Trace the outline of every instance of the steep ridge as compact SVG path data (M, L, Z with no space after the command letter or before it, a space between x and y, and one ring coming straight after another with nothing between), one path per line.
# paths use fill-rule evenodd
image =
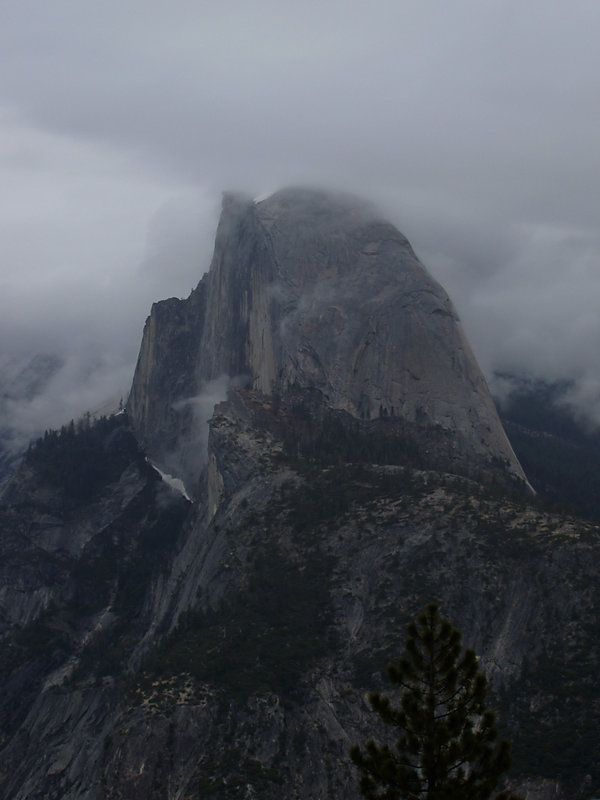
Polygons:
M522 474L487 403L487 391L445 294L426 274L400 233L355 201L293 190L258 204L232 197L225 202L211 269L187 301L169 300L154 306L145 331L127 413L89 426L84 422L49 435L32 447L0 499L0 796L4 800L33 800L37 798L179 800L196 797L248 800L359 798L348 746L387 733L377 727L364 696L370 689L386 690L385 665L402 652L405 623L436 599L482 658L503 731L513 739L516 764L509 780L532 800L580 800L600 793L600 700L597 695L600 535L598 525L544 510L515 478ZM168 486L145 458L139 440L164 471L184 477L193 488L194 504ZM421 379L402 377L400 363L410 363ZM419 384L441 380L430 399ZM375 330L369 345L360 349L364 330Z
M129 416L140 440L158 462L179 473L194 491L200 469L194 468L198 403L219 379L223 388L240 383L262 393L283 395L299 389L319 390L326 405L361 420L390 415L443 433L456 457L490 469L495 465L522 481L525 477L502 428L492 400L448 296L421 265L405 237L367 205L354 198L313 191L294 189L281 191L259 204L235 195L225 197L211 268L187 301L170 300L154 305L146 327L128 406Z
M340 462L336 436L305 458L287 444L312 419L310 409L238 388L216 408L210 425L209 462L203 499L193 507L173 494L131 449L109 461L114 466L88 499L67 513L48 515L66 489L44 478L44 449L30 453L26 470L12 482L2 508L5 543L20 534L19 553L27 542L41 565L30 578L6 545L3 555L8 575L18 576L18 564L35 601L17 619L17 603L6 602L0 666L3 682L0 764L0 797L9 800L61 797L74 799L245 798L359 798L348 757L349 744L386 733L379 730L363 697L372 689L385 690L384 667L403 650L404 625L432 599L439 601L480 655L490 678L503 730L512 737L517 761L511 781L536 799L591 797L600 785L598 762L600 708L596 686L600 613L597 592L600 534L598 526L539 510L527 499L452 476L400 465L375 464L368 450L363 461ZM364 420L353 433L358 449L371 441L370 422Z

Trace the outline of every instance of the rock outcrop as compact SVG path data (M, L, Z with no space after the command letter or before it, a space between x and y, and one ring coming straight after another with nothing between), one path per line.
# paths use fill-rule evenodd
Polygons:
M153 457L171 471L178 470L193 492L198 478L198 421L198 407L204 395L212 396L217 381L222 389L239 382L261 393L283 395L299 389L318 390L327 406L363 420L391 414L410 423L444 431L455 454L479 465L498 465L522 481L525 477L499 422L495 407L448 296L422 266L405 237L367 205L354 198L296 189L282 191L259 203L236 196L225 196L211 267L187 301L172 299L154 305L146 326L127 410L135 430Z
M139 457L124 425L99 440L113 456L105 481L84 503L74 503L73 484L49 480L44 471L44 451L34 450L4 496L2 508L4 574L12 577L11 595L4 595L0 675L0 796L5 800L63 797L71 800L221 798L336 798L358 799L357 782L348 757L349 745L384 735L363 697L370 690L388 691L384 666L402 652L405 624L435 598L481 656L504 732L513 740L516 768L511 781L541 800L574 800L600 786L595 754L600 743L600 707L595 693L600 613L596 595L600 549L600 531L592 524L535 509L522 496L511 499L459 477L384 463L338 461L336 438L306 459L288 446L291 432L321 424L307 403L302 411L280 400L238 388L214 410L209 441L210 471L219 478L194 507L175 496ZM361 421L353 434L359 451L373 440L370 421ZM25 606L16 598L19 589L33 598Z

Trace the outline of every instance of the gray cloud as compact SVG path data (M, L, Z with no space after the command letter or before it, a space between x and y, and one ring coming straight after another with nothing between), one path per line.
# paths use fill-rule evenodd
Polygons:
M89 372L107 380L85 379L80 405L90 402L85 386L110 393L133 368L143 322L152 301L168 295L185 296L208 266L221 190L233 188L260 194L293 182L350 190L377 202L412 242L420 257L452 295L487 375L499 368L533 371L542 376L575 378L573 401L600 420L598 299L600 172L597 150L600 121L598 28L600 7L590 0L567 7L557 0L476 4L462 0L443 5L413 0L397 4L384 0L293 4L238 0L213 5L139 0L82 4L76 0L7 2L0 28L0 118L3 124L0 136L0 342L5 353L62 352L74 366L84 362L114 366Z
M43 434L45 428L58 428L72 419L78 419L87 410L95 416L107 415L118 410L121 398L126 399L132 366L116 353L94 354L86 348L78 352L71 351L66 358L60 359L55 356L40 354L32 359L17 357L0 359L0 483L3 477L5 463L21 453L26 448L29 441Z
M220 209L220 199L213 194L202 194L196 192L175 197L163 204L153 216L149 223L144 257L134 277L143 285L145 295L152 301L172 296L188 296L210 264Z
M199 394L179 401L174 404L174 409L178 411L186 410L191 412L191 428L185 437L180 437L175 450L164 455L162 463L170 474L182 479L189 493L194 496L202 470L207 463L208 455L209 421L217 404L225 400L230 389L247 384L247 376L228 376L224 374L205 383Z

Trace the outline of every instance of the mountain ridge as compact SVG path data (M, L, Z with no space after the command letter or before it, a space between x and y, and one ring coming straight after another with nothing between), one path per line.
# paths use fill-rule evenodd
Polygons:
M94 422L88 419L48 434L33 445L0 498L0 797L7 800L59 799L186 800L191 797L276 800L359 799L358 785L348 754L350 745L384 735L364 699L368 690L386 691L385 665L402 654L405 624L434 599L461 630L466 644L475 648L487 673L502 732L513 740L516 762L507 784L532 800L587 800L600 792L600 700L595 689L598 662L600 529L596 523L542 509L508 456L495 410L484 441L477 437L489 405L476 364L435 355L422 366L432 381L441 358L445 379L438 393L461 383L444 402L460 406L454 426L437 422L438 400L416 415L420 387L404 409L380 388L348 378L339 395L328 393L326 378L354 363L351 331L373 333L355 269L377 258L363 224L350 240L342 225L329 249L306 247L331 229L331 219L291 241L286 232L297 194L283 193L260 208L234 197L221 222L211 271L185 301L171 299L155 305L147 321L131 395L124 414ZM390 224L383 232L394 260L400 246L408 270L383 261L392 284L371 273L368 280L386 297L398 298L395 279L434 287L411 329L415 336L426 321L436 332L454 330L442 353L461 338L453 310ZM341 328L337 361L323 332L344 321L330 311L332 299L313 292L304 304L292 282L283 294L273 275L320 282L324 269L336 286L347 286L358 316ZM366 348L375 373L395 362L382 335ZM193 503L161 479L151 462L191 485ZM290 342L314 349L288 364ZM356 220L344 201L336 212L354 232ZM471 414L456 401L465 395L480 410ZM259 212L271 226L268 240L255 220ZM287 246L294 263L285 274L280 265ZM416 350L430 354L432 334Z
M599 526L539 510L522 494L507 500L505 489L408 466L340 462L335 451L318 459L288 449L280 436L281 408L242 388L214 411L209 446L216 472L223 477L214 509L208 492L193 506L168 488L147 465L144 479L136 449L124 451L138 466L117 461L105 485L98 484L101 517L92 523L90 500L76 511L91 537L78 557L65 562L66 578L60 581L43 571L29 578L4 549L2 561L33 597L44 587L53 595L45 610L5 629L0 671L9 677L1 704L12 709L1 747L0 796L20 800L37 796L158 798L163 797L279 797L284 785L289 797L359 797L347 755L348 745L373 733L373 721L362 699L366 690L384 690L383 669L402 649L404 624L432 598L438 600L482 658L505 733L512 737L520 760L512 782L533 778L537 798L575 798L588 773L600 780L592 761L600 712L593 692L600 613L594 594L600 545ZM11 530L28 507L37 533L34 543L72 541L72 522L48 517L48 499L57 497L46 484L42 507L33 504L40 491L39 453L33 452L17 496L2 505L4 531ZM565 758L564 738L576 743L580 758ZM550 778L562 781L559 795L543 788ZM545 737L545 759L532 744L531 737ZM175 514L170 530L152 517Z

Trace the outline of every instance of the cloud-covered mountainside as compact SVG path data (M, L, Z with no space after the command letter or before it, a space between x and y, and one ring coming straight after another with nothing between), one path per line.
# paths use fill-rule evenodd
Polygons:
M532 485L540 495L570 511L575 509L593 519L600 520L600 432L586 420L574 415L570 398L574 387L568 382L550 383L504 375L497 377L496 386L504 383L505 391L503 397L498 399L500 416L511 443Z
M94 358L88 351L74 354L39 353L31 357L5 358L0 364L0 484L6 480L31 441L43 434L46 429L57 428L73 419L77 419L87 412L95 416L114 413L126 398L130 369L129 365L117 364L101 357Z
M512 739L515 762L508 785L539 800L577 800L600 793L598 667L600 528L592 522L542 507L527 485L448 297L421 265L405 237L370 208L350 197L289 189L258 203L240 197L226 198L210 270L186 301L173 298L154 305L145 327L127 412L93 421L89 416L43 436L29 451L0 497L0 797L4 800L40 798L162 800L189 798L359 798L358 783L349 759L349 745L388 734L378 727L364 695L385 689L385 665L402 653L406 623L435 599L481 656L502 731ZM37 365L33 382L61 367L50 359Z
M524 476L502 429L490 395L449 298L419 262L406 238L369 206L349 196L302 189L282 190L261 203L239 196L225 197L211 269L186 301L172 299L154 305L146 326L127 409L135 431L154 458L173 469L173 460L180 460L181 477L192 484L198 479L194 465L195 403L209 385L226 374L262 393L282 395L307 389L317 391L329 408L357 419L372 419L386 415L414 427L437 429L446 442L448 462L464 473L466 465L501 463L519 480Z
M529 0L524 7L457 0L434 13L419 0L351 2L343 14L335 1L316 5L237 0L221 5L106 0L97 8L67 0L12 3L0 29L0 353L25 358L49 351L69 360L104 363L107 396L129 386L137 352L139 331L153 299L187 295L208 266L222 188L236 187L261 195L285 184L324 185L368 195L396 222L455 303L483 372L490 381L495 370L533 374L548 381L573 380L572 402L600 423L599 318L600 274L598 122L594 113L598 100L600 5L589 1L566 5L556 0ZM59 424L90 407L84 395L76 412L69 408ZM41 430L58 421L40 408Z

